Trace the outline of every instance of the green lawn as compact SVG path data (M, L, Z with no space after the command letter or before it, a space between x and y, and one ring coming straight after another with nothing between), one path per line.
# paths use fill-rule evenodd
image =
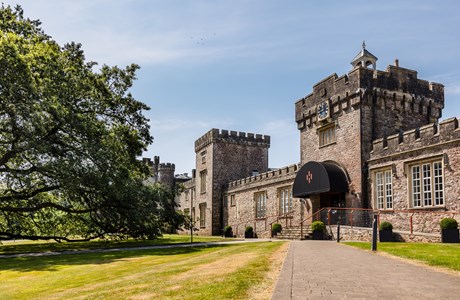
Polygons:
M181 248L138 250L126 250L114 252L77 254L65 254L54 256L9 258L0 259L0 299L168 299L269 299L271 295L254 293L254 286L269 286L274 284L273 280L267 283L267 277L274 263L273 255L286 248L287 244L280 242L260 242L229 245L201 246Z
M421 243L402 243L395 242L391 243L378 243L377 250L401 257L420 261L432 266L444 267L453 270L460 271L460 244ZM371 244L367 242L344 242L344 244L368 250L371 250Z
M137 241L132 239L117 241L101 241L79 242L66 242L58 243L54 241L22 241L14 242L10 241L0 244L0 256L6 254L31 253L55 251L76 250L101 249L135 247L156 245L182 243L186 243L190 242L190 236L186 235L166 235L156 240ZM229 240L218 236L193 236L193 242L212 242L216 241Z

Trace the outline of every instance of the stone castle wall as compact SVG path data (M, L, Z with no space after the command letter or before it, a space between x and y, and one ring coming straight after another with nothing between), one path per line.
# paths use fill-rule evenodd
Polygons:
M341 114L335 122L336 130L335 134L336 138L336 142L332 144L320 147L319 144L319 135L316 127L305 128L300 131L301 139L301 166L309 161L323 161L332 160L342 166L348 174L351 181L349 186L350 194L346 197L347 207L362 207L363 203L361 201L362 197L361 174L362 176L361 150L359 121L361 113L350 106ZM313 201L317 198L319 202L319 197L312 197Z
M206 226L199 228L198 234L203 235L220 235L224 226L224 215L221 213L226 213L222 196L230 181L249 176L255 170L260 172L264 172L268 170L268 149L270 145L270 137L265 135L256 134L224 130L212 129L201 137L195 142L196 160L196 177L194 186L192 184L185 190L190 190L194 187L196 191L196 198L192 205L195 207L196 218L199 218L199 204L206 204ZM206 193L201 193L201 180L200 173L206 170ZM184 209L191 204L185 199L191 197L191 191L188 196L179 198L180 209ZM200 222L197 222L198 228ZM203 155L205 158L203 162Z
M171 163L160 163L160 156L154 156L154 159L146 158L147 157L142 158L142 162L148 167L150 171L150 175L145 182L152 184L153 183L160 183L170 189L174 187L175 183L175 164Z
M432 240L437 238L439 231L439 221L449 213L460 211L460 186L456 182L460 175L460 132L457 119L453 118L436 125L444 107L444 86L418 79L416 71L389 65L385 71L357 68L340 77L334 74L315 84L312 93L297 101L295 105L295 118L300 134L301 166L309 161L334 161L345 170L349 179L349 191L345 198L347 207L375 207L372 177L375 171L384 168L392 168L393 211L381 211L381 221L386 220L392 222L402 240ZM305 217L320 208L320 195L313 195L302 204L298 199L293 199L293 211L280 219L279 188L291 188L299 165L294 165L272 171L268 171L268 149L270 145L270 136L225 130L212 129L195 141L196 163L196 178L185 183L186 192L179 197L180 209L188 208L195 209L195 217L199 219L199 204L206 204L206 226L200 229L199 234L221 234L225 225L232 225L234 234L243 236L245 227L251 224L259 237L270 237L270 224L274 222L296 225ZM410 192L408 171L410 164L427 159L441 159L443 164L443 178L445 206L413 209L410 205ZM255 195L259 192L266 192L267 202L265 217L256 219L256 208ZM328 126L335 126L335 142L320 147L319 139L320 131ZM329 117L321 121L317 115L317 106L326 101L330 109ZM368 237L368 233L350 228L346 233L359 239ZM202 193L200 172L207 171L206 191ZM427 211L413 216L411 226L408 222L408 210ZM420 235L407 234L411 230L424 233ZM260 174L251 176L254 170ZM459 220L460 214L453 214Z
M385 71L376 71L365 68L356 68L347 74L338 78L335 73L314 85L312 93L296 102L296 120L301 136L301 163L303 164L311 160L320 161L331 159L339 163L348 171L351 180L350 189L354 192L347 195L347 207L370 207L368 202L369 196L367 178L367 164L373 144L373 140L424 125L438 120L444 105L444 90L442 85L418 79L416 71L394 66L389 66ZM336 127L336 143L323 147L319 147L319 136L318 132L322 127L333 123ZM330 107L330 117L324 121L318 119L316 108L321 102L328 102Z
M373 144L369 165L371 172L383 168L391 168L392 172L393 200L393 209L381 215L384 219L391 222L397 230L410 231L410 225L407 210L418 212L427 212L414 214L412 221L413 231L429 233L439 233L439 221L445 217L455 217L460 223L460 214L452 215L448 212L460 212L460 186L457 181L460 176L460 131L457 118L450 118L438 124L431 124L395 135L376 140ZM441 160L443 164L444 205L420 208L413 208L410 204L410 164L431 159ZM375 192L371 188L372 204L375 208ZM369 183L372 188L372 175Z
M270 237L271 231L270 224L274 222L282 224L282 226L291 225L296 225L300 223L301 213L300 203L298 199L293 199L293 208L291 213L285 217L281 216L279 201L279 188L288 188L292 191L292 186L296 173L298 169L298 165L291 165L279 169L266 172L253 176L243 178L229 183L227 194L227 207L226 211L227 219L226 225L232 226L234 234L238 236L244 236L244 228L249 225L253 227L258 237ZM258 192L266 192L267 198L265 217L256 219L256 205L254 195ZM231 196L235 196L235 205L232 207Z

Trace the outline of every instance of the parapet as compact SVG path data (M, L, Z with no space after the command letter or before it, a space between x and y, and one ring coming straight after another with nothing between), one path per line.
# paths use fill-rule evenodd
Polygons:
M371 105L376 98L376 105L384 109L393 109L405 114L426 115L433 122L440 118L444 104L444 85L417 79L417 71L389 65L385 71L373 70L360 67L354 69L347 74L339 77L335 74L331 75L314 85L312 93L299 100L295 103L296 111L296 121L300 130L306 127L310 127L318 121L316 108L321 102L328 101L331 107L331 116L338 113L346 112L361 105Z
M225 130L212 129L195 141L195 151L198 152L199 151L208 145L215 142L222 142L242 144L258 146L267 147L267 149L270 145L270 136L266 135L250 133L241 132Z
M247 187L251 187L255 184L259 184L270 183L274 180L276 181L285 178L290 175L294 176L299 168L299 164L294 164L288 166L262 173L252 176L233 181L229 182L228 185L229 192L234 189Z
M171 163L161 163L159 166L159 171L164 171L169 170L174 172L175 170L175 164Z
M151 165L152 167L154 163L153 162L150 158L144 157L142 158L142 162L146 165L151 167Z
M379 139L373 141L373 149L371 153L371 160L406 151L415 150L451 141L460 141L460 135L459 120L455 117L443 121L438 124L433 123L414 129Z

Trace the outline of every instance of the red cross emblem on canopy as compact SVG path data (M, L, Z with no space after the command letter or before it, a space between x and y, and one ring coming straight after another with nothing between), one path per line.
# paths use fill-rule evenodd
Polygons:
M306 176L306 181L307 179L308 183L310 183L313 177L313 174L309 171L311 170L309 170Z

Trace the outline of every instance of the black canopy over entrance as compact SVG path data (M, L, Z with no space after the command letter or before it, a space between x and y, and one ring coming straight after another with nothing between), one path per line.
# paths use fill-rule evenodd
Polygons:
M293 187L293 197L301 198L316 194L328 192L348 192L348 182L347 177L343 170L337 165L331 162L320 162L310 161L300 168L296 176Z

